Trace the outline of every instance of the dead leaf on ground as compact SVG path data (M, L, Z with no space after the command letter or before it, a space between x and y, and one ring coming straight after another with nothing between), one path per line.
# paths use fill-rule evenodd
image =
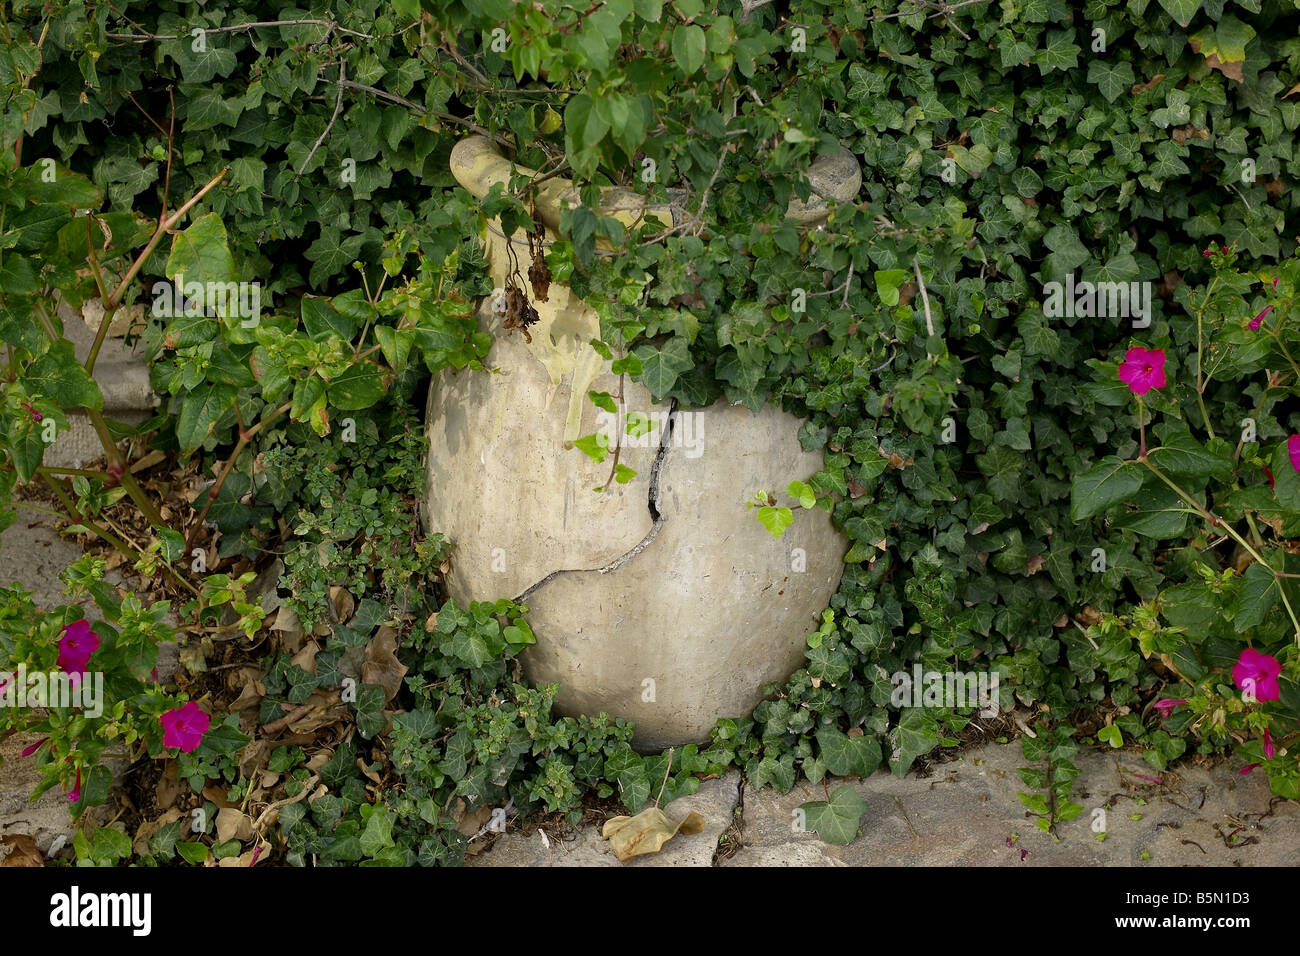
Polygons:
M693 810L683 820L675 824L658 807L650 807L631 817L621 816L608 819L602 828L602 837L609 841L619 860L624 862L636 856L660 852L665 843L680 833L688 835L703 832L705 825L703 817Z
M0 863L0 867L21 867L28 868L45 866L44 858L31 837L25 834L11 834L0 837L0 841L10 849L9 855Z
M168 760L166 766L155 787L155 801L159 808L170 808L181 791L177 776L177 760Z
M314 641L307 641L291 659L292 664L313 675L316 675L316 667L315 658L321 649L319 644Z
M362 683L382 686L385 691L385 703L391 702L401 688L403 679L409 669L400 663L396 655L397 633L394 628L384 624L366 646L365 660L362 666Z
M140 855L144 855L148 853L149 842L160 829L170 823L179 821L183 815L179 809L172 808L155 820L142 822L137 829L133 842L133 850Z
M329 597L335 616L335 620L339 622L347 622L351 619L356 606L356 600L346 589L340 586L331 586L329 590Z
M485 825L490 821L493 811L493 806L485 804L464 814L457 823L456 829L465 837L472 837Z
M252 838L253 834L252 820L247 815L236 808L226 808L218 811L215 822L218 842L225 843L231 840L237 840L241 843Z
M1159 73L1150 79L1147 83L1135 85L1131 89L1131 94L1135 95L1151 91L1165 78L1165 74Z

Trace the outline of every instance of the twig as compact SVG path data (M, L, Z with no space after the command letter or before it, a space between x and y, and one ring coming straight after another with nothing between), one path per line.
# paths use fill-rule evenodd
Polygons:
M204 34L219 34L240 32L260 28L267 28L289 26L323 26L329 30L365 39L375 39L372 35L342 27L332 20L305 18L301 19L270 21L260 21L224 27L203 28ZM188 39L190 35L159 35L142 32L142 34L105 34L108 39L138 42L142 43L150 41Z
M655 801L655 806L659 808L661 798L671 771L672 764L675 748L670 747L668 753L668 760L663 781Z
M342 110L344 85L346 79L345 70L345 62L340 58L337 86L337 94L335 108L332 116L327 125L313 145L308 154L294 176L294 182L300 177L334 126Z
M313 789L320 780L319 774L315 774L304 783L301 791L294 797L286 798L271 804L259 814L258 818L253 825L254 831L260 835L265 827L272 823L271 815L286 806L297 803L305 799L314 792Z
M926 287L921 274L918 261L914 255L913 263L915 275L922 298L927 334L930 338L935 335L930 306Z

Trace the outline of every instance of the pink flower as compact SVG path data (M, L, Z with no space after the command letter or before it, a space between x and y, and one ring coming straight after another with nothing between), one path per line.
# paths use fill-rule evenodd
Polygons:
M22 407L31 415L33 421L38 422L42 421L43 417L41 413L25 402L21 402Z
M1163 349L1149 350L1138 346L1129 349L1119 366L1118 373L1120 379L1128 384L1134 395L1141 396L1153 389L1158 389L1166 386L1166 377L1164 367L1166 358Z
M1288 438L1287 447L1290 460L1294 468L1300 472L1300 434L1294 434Z
M1272 656L1258 652L1252 648L1246 648L1242 652L1232 671L1234 683L1242 691L1253 695L1254 699L1261 702L1279 699L1280 693L1277 679L1281 672L1281 664Z
M1242 776L1250 774L1255 769L1262 765L1259 763L1254 763L1246 765L1237 774Z
M39 741L24 749L21 754L22 757L30 757L44 744L50 739L48 737L44 737Z
M1157 701L1152 707L1161 712L1162 718L1168 718L1172 710L1176 707L1187 703L1186 699L1173 699L1168 698Z
M211 722L208 714L201 710L197 702L191 701L183 706L169 711L160 716L160 721L164 730L164 746L168 748L178 748L185 753L191 752L198 747Z
M74 803L79 801L81 796L81 790L82 776L80 768L78 767L74 789L67 794L67 798L69 802Z
M1269 305L1264 308L1255 318L1251 320L1248 326L1251 331L1257 331L1261 326L1263 320L1273 308Z
M100 639L91 630L90 623L83 618L64 627L63 634L59 644L60 651L57 665L66 672L76 674L84 673L88 668L89 657L100 647Z
M1264 752L1267 759L1272 760L1275 755L1275 749L1270 732L1266 729L1264 732Z

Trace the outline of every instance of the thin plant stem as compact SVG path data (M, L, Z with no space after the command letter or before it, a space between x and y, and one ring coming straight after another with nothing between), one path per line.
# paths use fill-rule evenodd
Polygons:
M1229 524L1206 508L1166 475L1144 455L1138 460L1164 482L1213 526L1221 529L1276 578L1279 572L1273 568L1257 549ZM1284 589L1279 584L1278 589L1292 623L1298 643L1300 643L1300 622Z

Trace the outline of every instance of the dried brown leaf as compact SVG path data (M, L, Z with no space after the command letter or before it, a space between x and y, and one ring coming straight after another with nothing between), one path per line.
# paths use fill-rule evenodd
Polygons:
M658 807L650 807L631 817L625 816L614 817L607 820L602 828L602 837L609 841L619 860L624 862L636 856L660 852L665 843L680 833L689 835L702 832L706 821L696 812L692 811L681 821L675 824Z
M45 864L44 858L31 836L24 834L8 834L0 838L0 842L9 848L9 855L0 863L0 867L44 868Z

